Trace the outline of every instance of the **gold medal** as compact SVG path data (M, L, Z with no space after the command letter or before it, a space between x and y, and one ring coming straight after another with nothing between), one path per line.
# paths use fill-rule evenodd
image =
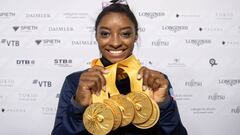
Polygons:
M105 135L111 131L114 123L114 118L113 114L111 110L106 104L100 103L95 103L88 106L88 107L85 111L83 115L83 122L85 127L91 134L96 135Z
M112 130L116 130L121 124L122 120L122 116L120 108L119 108L117 103L113 100L109 99L104 99L103 102L111 108L113 113L114 118L114 122Z
M127 125L131 123L134 117L134 108L132 102L127 99L124 95L118 94L116 95L114 95L109 98L113 100L119 105L119 109L120 108L122 115L122 121L120 127L126 126Z
M148 94L146 94L142 92L132 92L128 94L127 93L127 98L129 98L132 102L135 109L135 114L134 118L132 122L133 124L137 124L146 122L150 117L152 113L153 107L151 100L147 95Z
M158 106L156 102L152 100L151 99L153 106L153 110L152 114L148 120L146 122L138 124L134 124L135 126L141 129L147 129L152 127L158 122L160 115L160 111Z

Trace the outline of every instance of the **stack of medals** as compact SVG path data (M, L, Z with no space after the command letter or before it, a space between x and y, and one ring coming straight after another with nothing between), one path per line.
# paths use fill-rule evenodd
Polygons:
M152 127L156 124L159 119L160 115L160 111L158 106L155 101L150 98L150 90L142 91L142 79L138 80L137 77L137 73L141 66L140 62L132 55L124 60L106 67L110 72L110 73L104 75L106 82L106 91L101 90L100 96L92 95L92 100L93 104L89 105L85 111L83 117L83 121L84 125L88 132L94 135L105 135L112 131L117 129L120 127L126 126L131 123L138 128L143 129L147 129ZM116 74L117 68L123 69L128 75L130 79L131 92L126 95L120 94L115 84ZM103 66L99 59L92 61L92 66L98 65Z

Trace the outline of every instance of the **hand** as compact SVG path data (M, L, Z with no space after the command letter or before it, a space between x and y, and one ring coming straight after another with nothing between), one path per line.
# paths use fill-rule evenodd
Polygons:
M75 98L76 102L80 104L81 105L86 106L91 104L91 98L93 93L97 95L100 95L101 90L104 89L105 89L106 81L103 75L104 74L108 73L108 71L103 67L99 66L95 66L92 68L88 69L88 71L82 73L79 80L79 84L76 92L76 96Z
M148 69L149 68L143 67L139 70L138 75L138 79L144 78L143 79L143 90L151 89L150 90L150 97L155 101L158 103L159 102L164 102L168 95L168 86L169 82L168 81L161 72L156 71Z

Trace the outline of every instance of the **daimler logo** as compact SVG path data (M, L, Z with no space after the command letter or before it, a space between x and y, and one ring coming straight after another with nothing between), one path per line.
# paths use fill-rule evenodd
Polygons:
M169 46L169 41L166 41L159 39L156 41L152 41L152 46Z
M53 46L57 44L60 44L61 42L61 40L57 39L37 39L39 40L35 40L35 42L37 45L48 46Z
M48 13L26 13L25 17L28 18L49 18L52 16Z
M221 79L220 81L219 79L219 84L230 86L233 87L231 86L239 85L240 83L240 79Z
M225 100L225 96L223 95L217 94L219 93L214 93L213 95L209 95L208 98L210 100L216 101L217 100Z
M202 87L202 85L203 85L201 81L196 81L193 79L189 81L187 81L185 82L185 86L188 87Z
M237 108L233 108L232 107L231 112L235 114L240 114L240 106L235 107Z
M210 44L213 42L211 40L207 39L188 39L184 41L187 43L185 44L191 44L196 46L200 46L206 44Z
M0 19L8 19L8 18L16 16L16 13L14 12L0 12Z
M48 31L57 32L70 32L74 31L74 28L72 27L58 26L54 26L52 27L48 27Z
M15 32L33 32L38 30L38 26L35 26L31 25L33 26L29 25L30 26L25 25L27 26L14 26L12 27Z
M171 26L162 26L162 30L170 31L175 33L181 31L185 31L189 29L188 26L180 26L175 25Z
M97 42L96 41L88 40L74 40L73 42L72 40L72 45L97 45Z
M139 16L142 17L140 16L146 17L152 19L159 17L161 17L167 15L163 12L139 12Z
M54 59L54 65L61 67L72 67L72 59Z
M20 41L18 40L11 40L5 39L1 39L1 44L4 44L8 47L19 47L20 45Z

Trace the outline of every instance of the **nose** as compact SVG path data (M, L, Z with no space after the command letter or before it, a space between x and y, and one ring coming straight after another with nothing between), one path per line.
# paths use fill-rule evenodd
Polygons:
M121 46L122 44L121 38L120 38L118 34L113 34L115 35L111 36L109 43L112 47L117 48Z

